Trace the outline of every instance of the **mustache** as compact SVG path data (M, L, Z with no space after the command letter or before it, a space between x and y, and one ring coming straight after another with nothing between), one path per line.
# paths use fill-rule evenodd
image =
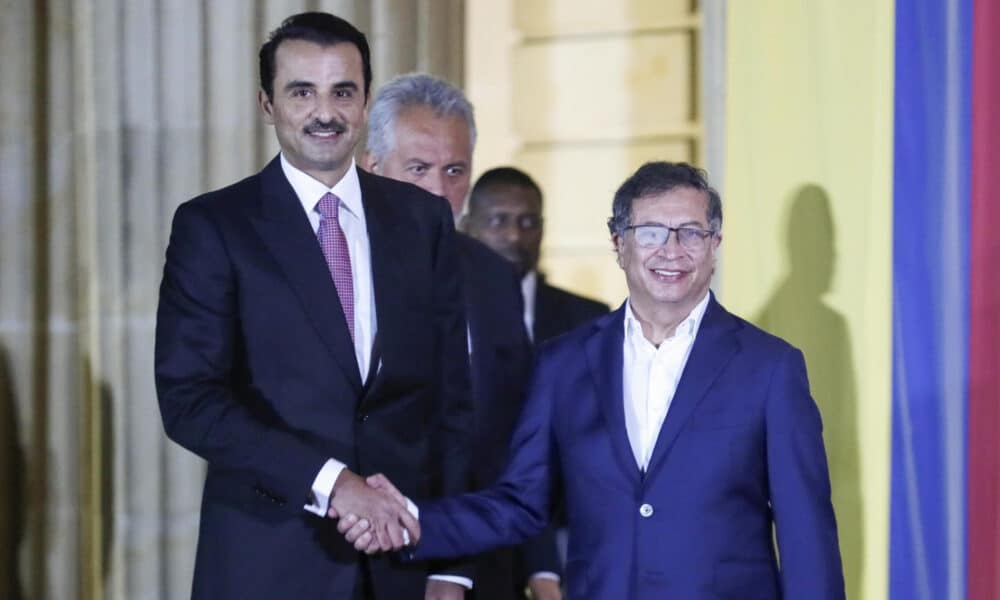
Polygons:
M305 127L304 130L307 134L318 133L326 133L330 132L339 134L345 132L347 128L346 124L337 120L332 120L324 122L317 119Z

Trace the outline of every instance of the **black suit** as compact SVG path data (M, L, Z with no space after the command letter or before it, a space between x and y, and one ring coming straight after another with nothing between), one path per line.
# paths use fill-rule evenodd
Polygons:
M584 323L608 313L610 309L607 305L572 293L548 284L543 275L538 274L535 303L533 330L533 338L536 344L540 344L552 338L567 332Z
M521 409L531 368L531 347L523 322L523 302L516 273L512 265L485 245L467 236L458 234L458 248L472 348L471 359L472 384L476 406L476 439L473 464L473 477L475 488L487 488L498 478L506 465L511 434ZM521 596L520 589L524 583L514 568L522 554L529 556L525 577L539 571L561 572L554 539L550 534L527 543L516 549L502 549L483 556L476 561L475 600L507 600Z
M366 381L359 372L353 346L330 272L302 207L276 159L255 176L183 204L176 212L161 286L156 339L156 381L165 429L172 439L208 460L193 592L194 598L351 598L364 574L369 578L372 597L383 599L423 598L428 564L401 565L392 557L364 558L342 539L332 522L304 511L314 478L330 456L359 474L385 473L403 493L414 498L455 494L467 490L473 408L469 400L466 329L451 214L445 202L407 184L358 171L371 250L372 281L378 328L372 362L382 368Z

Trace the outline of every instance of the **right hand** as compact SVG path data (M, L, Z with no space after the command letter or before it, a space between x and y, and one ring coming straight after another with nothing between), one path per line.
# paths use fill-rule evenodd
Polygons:
M329 516L340 519L338 529L357 549L371 554L378 551L400 550L404 545L404 528L414 543L420 536L419 522L408 512L405 498L390 483L388 488L371 487L363 478L345 468L334 484L330 505ZM379 475L387 483L387 479Z

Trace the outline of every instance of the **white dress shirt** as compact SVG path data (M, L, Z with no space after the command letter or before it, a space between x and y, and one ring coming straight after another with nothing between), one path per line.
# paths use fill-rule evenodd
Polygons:
M679 383L708 303L708 292L705 296L676 328L673 335L656 347L644 337L641 324L633 313L630 302L626 303L624 326L623 394L626 430L636 463L643 472L647 468L658 436Z
M528 336L530 341L534 342L533 335L533 327L535 320L535 303L537 288L538 276L537 271L531 270L521 279L521 288L524 304L524 321Z
M327 192L339 197L338 220L346 240L350 256L354 301L354 344L356 359L363 380L369 373L374 338L377 331L377 323L375 301L373 292L370 245L359 180L354 159L343 177L332 189L290 164L281 153L280 160L282 169L304 210L314 233L318 233L321 217L316 205ZM312 502L304 506L305 510L322 517L326 517L333 485L346 465L331 456L320 470L312 485ZM429 578L460 584L469 589L473 588L472 580L461 576L433 575ZM408 510L418 518L416 506L408 500ZM404 531L404 538L408 544L408 532Z
M282 169L298 198L314 232L318 232L321 217L316 207L320 199L327 193L332 193L339 198L338 219L346 240L350 256L354 301L354 342L356 358L362 378L368 374L374 337L377 330L377 324L372 282L370 248L359 180L353 159L349 169L332 189L290 164L282 153L280 160ZM319 472L312 486L313 502L306 505L305 509L325 518L329 505L329 495L336 480L345 467L344 463L331 457Z

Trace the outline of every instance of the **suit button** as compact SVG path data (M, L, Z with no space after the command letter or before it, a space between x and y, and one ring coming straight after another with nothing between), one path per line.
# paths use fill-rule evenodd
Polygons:
M363 423L367 422L369 415L365 413L358 416L358 422Z
M653 507L649 503L644 503L639 507L639 512L641 516L647 518L653 515L654 511Z

